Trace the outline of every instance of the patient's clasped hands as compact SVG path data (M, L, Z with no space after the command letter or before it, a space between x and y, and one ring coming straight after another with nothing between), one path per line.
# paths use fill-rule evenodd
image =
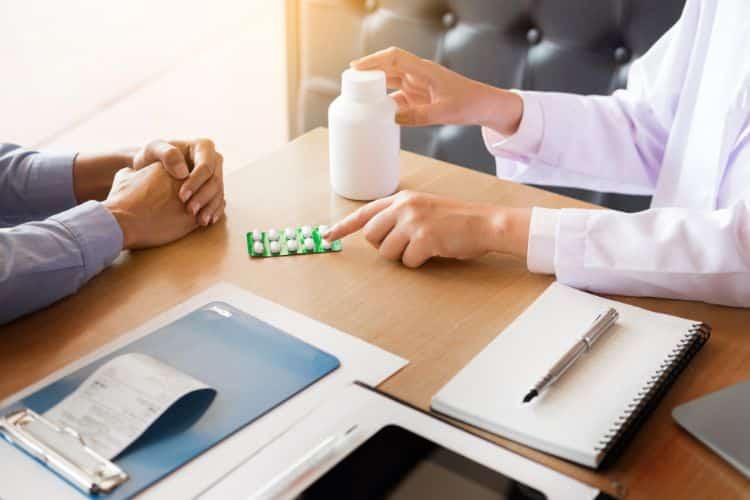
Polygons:
M133 155L132 167L118 170L104 204L116 219L123 232L123 248L134 249L161 245L183 237L199 226L206 226L217 222L223 214L225 205L223 183L223 157L217 152L210 140L203 139L189 142L181 141L154 141Z

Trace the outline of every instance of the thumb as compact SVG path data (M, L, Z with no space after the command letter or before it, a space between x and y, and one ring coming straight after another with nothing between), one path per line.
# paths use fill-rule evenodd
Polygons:
M396 122L401 125L410 126L424 126L442 124L446 123L445 119L447 107L444 103L436 103L434 104L429 104L413 106L408 108L399 110L396 115Z
M132 167L125 167L116 171L113 180L113 185L124 181L130 177L135 171Z

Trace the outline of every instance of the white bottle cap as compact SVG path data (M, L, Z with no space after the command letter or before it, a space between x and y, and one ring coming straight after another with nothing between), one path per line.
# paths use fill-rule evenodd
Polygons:
M341 94L356 101L378 101L386 95L386 80L385 73L380 70L367 70L363 71L351 69L347 69L342 73Z

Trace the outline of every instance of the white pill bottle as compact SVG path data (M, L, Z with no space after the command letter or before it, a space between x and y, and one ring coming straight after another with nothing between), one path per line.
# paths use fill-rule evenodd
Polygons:
M395 192L399 183L400 130L395 121L396 104L387 94L385 74L381 70L361 71L349 69L342 73L341 95L332 102L328 111L330 179L333 190L338 195L355 200L373 200L387 196Z

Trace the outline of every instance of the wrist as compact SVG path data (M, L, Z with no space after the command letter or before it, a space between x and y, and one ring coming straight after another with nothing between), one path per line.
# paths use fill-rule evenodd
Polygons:
M526 258L528 246L529 230L531 215L531 208L511 208L491 206L488 209L487 223L489 228L487 233L490 235L488 243L488 251L509 254L522 258Z
M123 236L123 249L128 250L134 248L137 239L136 235L137 231L136 226L134 223L135 219L131 214L124 210L107 201L102 204L112 215L120 228Z
M128 166L132 166L133 158L132 154L127 152L119 152L107 154L77 154L73 166L74 192L78 203L93 200L101 201L105 199L110 190L115 173L120 169Z
M517 93L483 84L481 84L481 89L475 94L479 96L476 111L477 118L476 122L480 125L491 129L505 136L510 136L516 133L520 125L524 110L523 99Z

